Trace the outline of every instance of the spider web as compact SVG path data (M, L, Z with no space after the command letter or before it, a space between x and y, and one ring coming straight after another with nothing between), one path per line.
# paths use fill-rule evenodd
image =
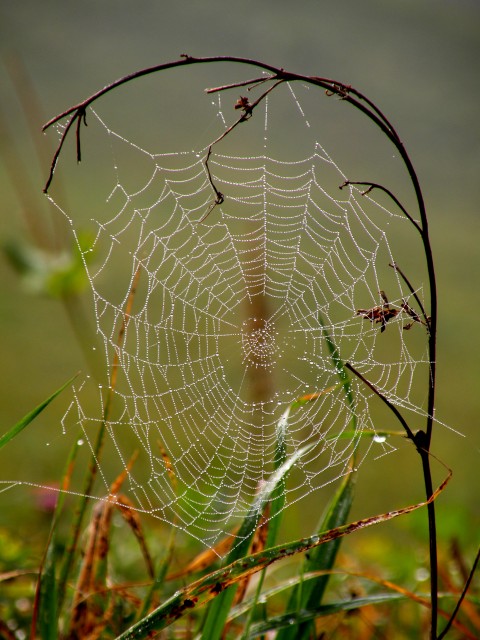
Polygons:
M284 490L287 507L343 476L365 430L398 427L378 409L379 399L360 381L352 377L354 403L349 402L325 336L329 336L343 362L349 362L388 399L403 410L421 414L428 370L425 328L405 312L405 303L415 309L415 300L397 271L388 266L405 257L399 242L411 232L411 224L400 211L393 211L352 185L339 189L348 177L320 143L321 127L315 127L290 84L282 93L300 132L302 150L289 152L276 142L273 112L276 96L270 96L239 129L250 128L257 142L251 144L236 131L214 146L206 166L207 143L183 152L156 153L112 130L96 112L94 125L110 148L114 177L108 194L94 214L95 240L88 249L82 248L93 299L97 331L104 345L106 378L101 384L90 379L78 388L62 425L66 432L81 428L83 441L94 451L96 435L105 415L106 396L113 394L106 421L107 447L98 463L99 479L97 497L107 494L112 481L127 466L135 450L140 456L129 470L125 489L137 509L181 529L211 547L242 520L255 494L272 473L279 432L283 428L288 456L309 445L290 473ZM216 139L233 119L230 102L226 111L219 96L212 106ZM377 456L390 452L394 446L378 436L357 453L357 467L373 446ZM223 203L213 207L213 185L226 196ZM386 323L374 321L387 307L392 312ZM77 234L76 213L63 211ZM291 404L307 395L311 398L298 407Z

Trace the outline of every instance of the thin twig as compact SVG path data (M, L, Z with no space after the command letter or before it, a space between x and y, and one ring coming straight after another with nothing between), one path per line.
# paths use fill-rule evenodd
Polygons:
M367 386L385 403L394 414L400 422L405 430L408 438L412 440L415 444L416 440L415 435L411 429L406 421L398 410L380 391L359 372L349 363L345 363L345 367L353 373Z
M245 81L237 82L233 83L212 88L205 89L205 93L209 94L246 86L249 86L249 90L253 87L274 79L278 76L273 75L271 76L265 76Z
M387 194L395 203L413 225L421 235L422 233L422 229L414 219L408 212L405 207L401 204L397 197L387 188L377 183L365 181L355 181L347 180L338 188L343 189L345 186L352 185L368 186L368 189L361 194L366 195L371 192L374 188L381 190Z
M396 262L391 262L393 263L389 263L389 266L399 273L402 278L406 284L414 298L423 315L427 329L430 333L430 317L426 313L425 309L417 293L404 273L397 264Z
M450 619L442 632L438 636L437 640L441 640L445 637L449 630L457 615L463 601L467 593L475 572L480 558L480 548L479 548L476 555L473 565L467 580L465 584L460 597L454 610L451 615Z

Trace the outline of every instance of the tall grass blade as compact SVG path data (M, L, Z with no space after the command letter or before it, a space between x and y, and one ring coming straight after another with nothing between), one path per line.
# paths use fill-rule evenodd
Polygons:
M356 476L353 471L344 477L342 482L320 522L317 529L319 533L340 527L347 522L353 499ZM325 573L294 588L291 594L287 608L290 620L295 620L299 612L312 609L321 603L329 580L329 574ZM327 572L333 568L341 542L341 538L337 538L311 550L309 554L305 556L302 572L307 573L318 571ZM307 621L297 625L291 622L278 633L277 640L299 640L312 637L312 629L311 622Z
M243 557L247 554L251 541L261 516L267 505L274 495L278 498L278 494L275 493L279 486L283 487L285 477L292 467L311 446L299 450L281 465L272 475L262 488L254 500L250 509L242 523L238 535L241 542L230 551L226 560L227 565ZM218 640L221 636L231 607L235 596L236 586L229 589L222 590L209 608L202 634L202 640ZM283 455L280 451L278 455Z
M77 439L70 451L62 478L62 483L56 504L46 548L39 571L39 576L36 589L32 618L31 633L31 639L36 638L36 628L39 617L42 625L42 637L55 638L56 635L47 635L54 632L44 630L46 620L49 626L54 626L56 634L57 622L57 617L60 613L59 585L55 580L52 589L51 578L56 576L56 559L57 549L56 538L58 522L62 512L70 481L79 447L79 439ZM49 609L48 614L44 609Z
M407 600L407 597L401 594L393 593L381 593L383 594L374 595L363 598L358 598L321 605L309 610L303 610L298 613L296 618L287 613L279 616L272 617L267 620L256 623L252 626L249 639L252 639L278 629L290 628L295 621L307 622L309 623L319 617L329 616L346 611L355 611L363 607L368 606ZM310 635L310 639L317 636ZM277 634L277 638L282 637Z
M319 533L340 527L347 522L354 496L355 476L353 471L354 461L353 456L350 462L350 470L344 478L317 527ZM291 613L314 608L320 604L324 595L329 578L329 573L319 576L316 580L301 584L293 590L286 609ZM319 321L322 327L323 335L329 351L331 359L344 390L347 404L351 415L350 422L352 437L353 441L359 438L356 428L356 419L353 394L350 379L346 368L320 314ZM307 573L317 571L328 571L332 569L341 543L341 538L337 538L315 548L305 557L302 572ZM276 640L299 640L311 637L312 633L312 623L308 621L298 625L290 623L279 632Z
M265 545L267 549L273 547L277 539L278 531L281 524L283 509L285 505L285 479L283 478L278 484L272 495L270 506L271 516L268 525L267 539ZM288 425L288 420L293 404L293 402L282 415L277 424L276 433L276 445L274 459L274 470L279 468L286 462L286 433ZM262 589L265 576L265 569L260 576L256 590L254 599L247 618L242 639L248 636L250 626L252 622L258 600Z
M259 521L277 486L296 463L312 446L308 446L300 449L291 456L270 476L254 499L250 508L242 523L237 535L240 542L232 548L227 557L227 566L211 573L179 591L156 610L144 618L120 636L118 640L124 640L143 637L152 630L158 630L168 626L197 604L204 603L216 598L207 615L202 635L203 640L214 640L220 638L232 604L238 582L267 566L269 562L265 564L256 560L255 556L245 557ZM262 558L270 556L270 549L256 554ZM231 567L235 567L235 575L232 580Z
M288 428L288 423L291 411L308 403L314 400L318 397L333 390L333 387L323 392L304 396L292 402L283 414L277 424L276 431L276 446L274 458L274 469L277 469L286 462L286 435ZM268 530L266 544L267 549L273 547L276 542L278 533L281 523L281 517L285 504L285 479L283 478L278 484L272 495L270 506L271 516L268 525ZM259 578L255 596L247 618L242 636L242 640L248 637L250 626L252 623L257 603L262 589L265 576L265 569Z
M119 365L118 350L115 350L110 376L110 381L106 398L103 419L99 429L94 447L92 451L88 470L85 478L82 495L76 508L67 545L68 552L66 556L60 573L59 586L59 602L61 607L65 594L65 588L75 557L83 521L87 507L87 503L91 494L97 475L97 466L101 456L107 426L115 391ZM121 347L130 318L130 314L133 304L141 268L139 266L134 275L127 301L125 306L124 315L117 339L117 348Z
M40 577L40 602L39 617L40 637L44 640L57 640L57 616L58 618L57 603L56 566L55 556L56 550L53 543L48 546L44 568Z

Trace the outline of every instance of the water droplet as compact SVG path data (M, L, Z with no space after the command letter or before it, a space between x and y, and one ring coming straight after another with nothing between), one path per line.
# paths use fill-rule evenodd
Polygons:
M422 567L416 570L415 575L416 580L420 582L425 581L429 578L430 573L429 572L426 568Z
M84 440L83 439L79 439L78 441L77 439L77 444L78 446L82 446L84 444Z
M373 437L374 442L378 443L382 443L386 441L386 436L381 435L377 434Z

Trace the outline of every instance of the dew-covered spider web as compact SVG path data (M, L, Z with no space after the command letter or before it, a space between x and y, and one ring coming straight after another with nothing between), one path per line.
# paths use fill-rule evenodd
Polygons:
M208 97L211 122L198 138L175 149L156 148L156 141L121 135L99 111L89 113L88 144L102 145L112 178L99 188L91 176L91 190L100 194L91 224L92 240L87 248L81 244L105 366L104 380L78 383L62 425L65 432L76 433L79 427L86 447L94 451L97 434L106 413L106 442L99 461L95 497L106 496L115 477L129 467L124 489L136 509L181 529L211 547L242 521L256 493L272 473L280 434L284 435L287 458L304 448L285 482L285 508L305 500L347 473L353 453L357 468L364 459L384 455L395 448L382 432L400 427L372 390L350 371L351 395L347 394L340 369L348 362L405 415L425 415L426 385L428 381L427 330L413 293L393 264L408 273L418 299L424 302L424 273L412 271L412 257L420 247L410 220L387 198L352 184L339 188L348 179L371 179L360 165L343 169L321 140L331 126L307 111L299 95L307 89L285 83L258 105L252 117L213 146L207 163L208 148L239 116L232 93ZM67 209L57 203L78 238L80 203ZM284 102L276 122L276 100ZM159 118L158 127L169 127L169 122ZM224 200L214 206L217 191ZM360 436L375 430L377 438ZM138 459L128 466L135 451Z

